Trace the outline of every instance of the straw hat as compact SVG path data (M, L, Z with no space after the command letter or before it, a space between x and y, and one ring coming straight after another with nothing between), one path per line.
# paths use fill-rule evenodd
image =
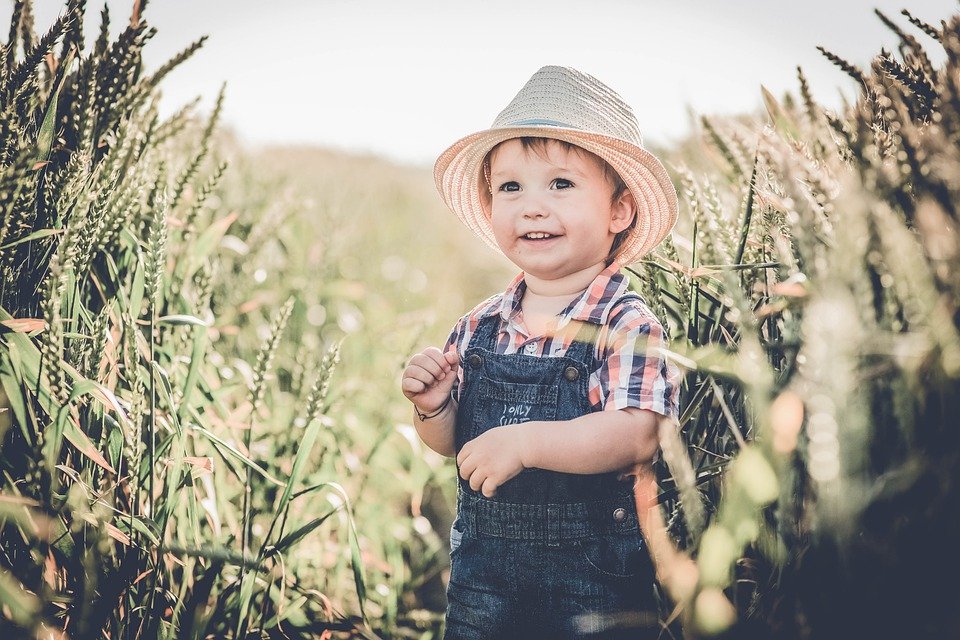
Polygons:
M678 210L676 190L661 162L644 148L636 118L630 106L614 91L591 75L567 67L544 66L533 75L505 109L499 114L490 128L464 137L445 150L435 163L434 176L437 188L448 207L472 230L489 245L499 251L489 219L480 197L480 190L483 186L482 161L491 149L504 140L525 136L552 138L572 143L604 159L621 177L637 203L637 222L619 249L616 259L622 264L630 264L653 249L670 231L677 220Z

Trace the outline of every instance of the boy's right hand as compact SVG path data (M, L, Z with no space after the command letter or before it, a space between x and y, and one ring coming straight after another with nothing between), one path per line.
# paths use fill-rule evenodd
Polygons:
M438 410L446 401L456 380L459 366L459 357L456 351L449 351L443 354L437 347L430 347L411 357L403 373L401 386L404 394L416 407L421 413L430 414Z

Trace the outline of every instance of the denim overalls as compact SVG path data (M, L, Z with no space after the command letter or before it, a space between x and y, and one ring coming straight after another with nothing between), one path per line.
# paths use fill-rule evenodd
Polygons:
M655 637L657 624L653 566L639 530L631 478L618 482L617 472L589 475L563 473L533 468L525 470L499 487L493 498L486 498L458 474L457 516L451 530L451 573L447 589L446 640L509 638L634 638ZM462 358L463 376L456 426L456 451L488 429L502 425L537 420L567 420L589 413L588 384L590 373L599 366L592 344L574 340L563 357L537 357L520 353L505 355L495 353L499 315L482 318Z

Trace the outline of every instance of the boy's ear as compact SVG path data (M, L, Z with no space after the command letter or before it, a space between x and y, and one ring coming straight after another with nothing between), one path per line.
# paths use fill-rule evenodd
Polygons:
M491 211L492 202L488 199L482 202L481 210L484 216L487 220L492 220L492 209Z
M481 202L481 210L484 216L488 220L490 220L492 216L491 210L492 206L492 197L487 193L483 191L481 186L479 197Z
M624 189L624 191L611 206L610 231L615 234L629 228L636 213L636 204L633 195L628 189Z

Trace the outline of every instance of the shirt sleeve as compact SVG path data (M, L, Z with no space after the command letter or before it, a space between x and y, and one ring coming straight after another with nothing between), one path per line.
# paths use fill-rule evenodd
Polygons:
M597 373L600 393L604 409L621 409L631 407L646 409L668 417L679 419L679 388L682 375L678 367L667 359L660 349L667 347L666 335L662 325L652 314L628 312L610 329L605 358Z

